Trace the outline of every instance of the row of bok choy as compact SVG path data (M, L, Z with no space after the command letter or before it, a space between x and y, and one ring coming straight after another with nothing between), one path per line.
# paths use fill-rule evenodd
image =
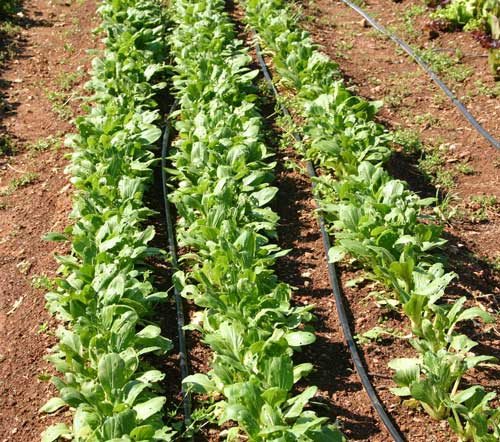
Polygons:
M179 104L174 125L178 133L171 157L172 167L170 171L176 183L170 197L178 212L177 235L179 245L185 252L180 259L182 270L175 275L175 283L184 296L203 309L201 324L191 324L190 328L198 330L213 353L210 372L190 375L184 383L195 391L218 398L214 413L220 425L232 423L227 431L227 440L272 441L341 441L343 437L339 431L306 407L318 388L310 386L298 394L293 394L294 384L314 368L310 363L295 365L292 358L294 351L314 342L315 335L307 324L312 318L311 307L291 307L292 287L278 280L272 268L276 259L286 253L275 244L278 215L268 206L278 191L271 184L273 177L273 154L262 141L262 120L256 105L256 88L251 84L258 72L249 68L251 58L236 35L222 0L173 0L170 7L173 26L170 41L174 73L173 90Z
M76 123L78 134L71 136L66 143L73 149L68 170L75 189L73 210L70 217L75 221L63 234L50 233L47 239L72 241L71 255L56 257L61 265L57 288L46 296L48 309L63 322L57 333L59 341L48 358L62 375L52 377L60 395L50 400L41 410L52 413L68 405L73 413L73 422L71 428L62 423L51 426L44 433L42 442L50 442L62 437L84 442L171 441L174 433L163 421L166 398L159 393L158 384L165 375L144 361L144 355L166 353L172 346L170 340L162 337L152 315L157 304L165 299L166 293L156 291L144 262L145 258L161 252L148 245L154 235L154 228L145 224L152 211L145 207L143 196L152 179L152 166L156 159L152 149L160 136L158 106L153 97L167 85L162 81L166 68L163 62L166 56L165 17L159 2L152 0L104 0L99 9L102 19L100 29L104 34L105 50L93 62L89 86L93 93L90 101L96 103Z

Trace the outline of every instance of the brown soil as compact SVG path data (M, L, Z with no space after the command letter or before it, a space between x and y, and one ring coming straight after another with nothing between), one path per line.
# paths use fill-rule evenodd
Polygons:
M81 68L84 73L89 67L89 57L85 50L97 46L89 31L95 27L95 1L74 2L27 0L17 20L23 25L20 34L14 43L17 49L15 56L2 67L0 88L7 105L0 113L0 130L11 137L19 152L14 156L0 156L0 260L2 268L0 275L0 393L2 399L0 406L1 425L0 440L4 442L31 441L39 440L41 432L53 421L64 419L64 416L50 417L39 414L38 409L55 393L49 383L40 381L54 371L43 358L54 343L55 322L44 309L44 290L35 288L31 282L38 275L55 276L57 265L52 254L67 252L67 246L43 241L40 237L48 231L62 231L68 223L67 217L71 206L70 195L72 190L64 170L66 149L53 147L59 145L62 135L73 130L68 120L71 115L79 112L79 102L73 98L67 106L61 105L59 114L54 112L56 101L51 102L48 97L52 90L64 93L57 100L70 99L69 91L79 93L85 78L83 74L74 77L68 85L68 75ZM40 142L52 137L46 145ZM25 177L25 183L19 183Z

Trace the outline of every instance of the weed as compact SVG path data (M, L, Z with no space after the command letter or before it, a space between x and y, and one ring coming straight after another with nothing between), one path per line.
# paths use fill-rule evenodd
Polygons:
M12 14L16 12L19 8L20 4L19 0L3 0L0 4L0 14Z
M424 173L431 183L433 183L436 187L441 188L450 189L454 187L455 183L455 175L452 171L446 170L444 166L446 161L442 151L442 147L432 147L426 151L423 157L419 160L418 165L419 169Z
M421 15L425 13L427 9L425 6L421 5L414 5L404 10L403 15L406 21L407 20L412 20L416 17Z
M0 34L2 34L7 37L12 38L19 34L22 28L18 25L12 22L12 21L7 20L4 22L0 23Z
M438 92L433 96L433 104L440 107L444 105L448 102L448 98L444 93Z
M365 332L358 334L354 336L355 340L361 345L374 342L378 343L381 342L384 337L390 336L399 338L403 336L403 334L400 330L396 330L392 328L387 328L376 326Z
M441 167L436 173L435 178L432 180L436 187L440 188L449 189L453 188L455 185L456 175L451 171L447 170Z
M334 28L336 27L335 23L333 23L331 17L325 16L321 16L318 21L322 26Z
M75 52L75 50L74 46L70 43L66 42L67 43L64 43L63 47L65 51L71 54Z
M492 208L498 205L498 200L496 196L494 195L488 195L484 194L486 195L475 195L470 197L471 201L479 203L482 207L488 208Z
M336 47L341 51L347 51L353 49L354 45L355 44L351 41L346 41L342 40L336 44Z
M436 73L445 75L447 79L456 81L457 82L462 82L471 76L473 72L472 68L466 66L460 63L461 55L462 54L456 53L454 58L444 52L436 52L433 48L423 49L417 49L416 50L418 54Z
M62 119L67 121L71 119L73 115L72 111L69 107L68 104L71 99L71 95L69 98L65 93L54 91L49 91L51 92L46 92L46 96L51 103L53 112L58 115Z
M416 17L425 13L426 9L423 5L415 5L404 10L403 16L405 27L401 28L401 32L405 35L407 39L417 38L419 35L419 31L415 29L415 17Z
M393 141L402 147L404 152L412 154L422 151L422 142L418 131L411 129L398 129L393 134Z
M476 170L471 165L466 162L462 162L458 164L457 164L456 168L458 172L459 172L465 175L472 175L476 174Z
M434 212L441 221L446 223L450 222L453 218L463 218L463 211L460 210L458 203L461 199L456 195L448 192L444 196L434 207Z
M71 91L83 78L85 74L84 70L80 68L75 71L68 73L64 72L58 77L57 82L61 90L67 92Z
M500 256L498 256L492 260L491 265L495 271L500 271Z
M500 154L494 161L494 167L499 168L500 168Z
M372 76L371 76L367 78L367 81L371 84L375 86L380 85L384 82L380 79L380 78Z
M469 205L468 203L469 211L469 218L471 222L485 222L489 220L490 215L496 213L496 214L500 213L500 208L498 200L495 195L489 195L486 194L482 195L474 195L469 197Z
M45 323L40 324L37 331L38 334L43 334L47 332L49 328L47 323L43 322Z
M335 54L334 54L337 59L341 59L346 60L349 58L341 51L336 51Z
M10 136L6 134L1 134L0 137L0 155L12 155L16 153L17 152L17 148L14 142Z
M477 95L482 95L486 96L490 98L496 98L500 97L500 83L496 83L495 86L491 87L485 85L483 81L479 79L475 82L476 92Z
M40 139L33 143L28 144L27 149L31 151L41 152L46 151L53 148L58 150L62 145L62 139L52 136L48 136L50 137Z
M31 279L31 286L35 288L40 289L47 291L53 289L53 284L52 280L45 275L34 275Z
M386 41L390 40L389 36L375 29L370 29L372 30L368 31L366 35L373 38L384 41Z
M424 114L416 115L414 120L415 124L420 125L424 125L428 127L435 126L439 123L439 119L430 113L426 113Z
M384 101L385 105L394 110L402 106L403 102L403 97L397 93L393 92L388 95L384 98Z
M30 172L23 175L19 178L15 178L11 179L7 188L0 191L0 195L6 196L11 194L20 188L25 187L33 183L38 179L39 175L33 172Z

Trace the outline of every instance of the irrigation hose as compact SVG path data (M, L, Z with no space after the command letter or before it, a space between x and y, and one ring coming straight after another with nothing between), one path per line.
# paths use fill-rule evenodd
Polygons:
M382 26L372 17L365 11L350 0L340 0L355 11L360 15L375 29L389 37L394 42L400 46L407 54L417 62L420 66L444 92L449 97L453 103L474 128L494 147L500 150L500 142L495 139L487 130L483 128L462 103L436 74L410 46L396 35L390 32Z
M321 211L321 204L315 193L316 184L313 178L318 178L313 165L310 160L306 160L306 167L310 178L312 182L313 195L318 216L318 222L327 259L329 278L335 300L337 312L340 320L344 336L350 352L357 372L374 408L395 442L404 442L405 440L388 415L380 402L363 364L359 353L353 338L349 325L349 321L335 268L333 264L329 262L328 255L328 251L331 247L330 239L325 227L325 221ZM259 64L269 88L274 95L276 100L280 107L282 112L286 117L291 118L289 111L283 104L263 57L262 53L255 30L253 28L251 31ZM302 139L298 133L293 132L293 138L301 145Z
M178 263L175 237L170 204L168 200L167 188L166 161L167 152L171 141L171 134L172 126L169 118L167 118L162 140L161 167L164 207L167 230L168 242L168 249L171 257L172 265L172 273L179 268ZM186 344L184 325L185 325L183 304L181 295L178 289L174 285L174 294L176 306L177 318L177 326L179 341L179 362L182 380L189 375L188 366ZM184 388L182 383L181 391L183 403L185 425L187 429L191 422L191 393ZM169 117L176 107L178 102L174 102L170 108Z

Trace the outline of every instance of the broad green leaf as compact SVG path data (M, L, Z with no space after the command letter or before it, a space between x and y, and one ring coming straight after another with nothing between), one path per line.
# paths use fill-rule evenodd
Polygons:
M272 387L267 389L262 394L262 398L270 405L274 407L278 407L287 400L287 390L282 389L278 387Z
M293 382L294 384L304 377L308 375L313 369L313 364L309 363L303 363L298 365L293 368Z
M151 127L141 133L141 138L146 141L150 145L154 143L160 138L162 134L160 129L156 127Z
M147 419L151 416L161 411L166 401L166 397L155 397L145 402L138 404L133 407L137 414L137 418L139 421L143 421Z
M59 242L66 241L70 240L67 235L57 232L49 232L42 236L42 240L47 241Z
M492 316L483 310L478 307L471 307L461 312L458 316L456 322L465 321L463 320L473 319L478 317L482 319L482 320L487 323L491 323L495 321L494 320Z
M285 415L285 419L294 419L298 417L302 412L304 407L307 403L316 393L318 387L312 386L305 389L302 393L295 397L288 400L287 403L291 407L287 411Z
M115 353L111 353L103 356L100 361L98 367L98 378L107 395L111 397L114 390L120 389L124 385L125 381L124 374L125 376L125 363L121 356Z
M40 408L39 412L46 413L53 413L66 405L65 401L58 397L54 397L49 400L45 405Z
M71 435L71 431L66 424L61 423L50 426L46 429L42 434L41 442L52 442L56 441L60 438L63 437L69 440Z
M316 338L314 334L309 332L301 331L295 331L297 332L292 332L285 335L285 337L289 345L293 347L298 347L311 344L315 342Z
M275 187L267 187L257 192L252 193L251 196L256 200L258 207L260 207L264 206L274 199L275 196L278 191L279 190Z
M456 394L451 397L451 401L455 402L460 404L468 400L472 397L478 393L478 391L484 391L483 387L476 385L471 387L470 387Z
M397 358L392 360L388 363L389 367L395 371L394 379L397 385L401 387L409 387L419 379L420 371L420 363L419 359L411 358Z
M329 261L330 263L334 263L342 261L344 258L346 253L344 248L340 246L334 246L329 249L328 253Z
M102 430L103 436L106 441L110 439L116 438L120 438L125 435L128 435L136 426L136 414L133 410L127 409L106 419L105 420L102 426Z
M153 439L155 434L155 430L153 426L151 425L145 425L137 427L135 429L131 431L130 436L133 441L148 441Z
M211 393L216 391L216 387L212 380L205 374L198 373L193 375L188 376L183 379L182 383L189 386L192 386L193 391L196 393Z

